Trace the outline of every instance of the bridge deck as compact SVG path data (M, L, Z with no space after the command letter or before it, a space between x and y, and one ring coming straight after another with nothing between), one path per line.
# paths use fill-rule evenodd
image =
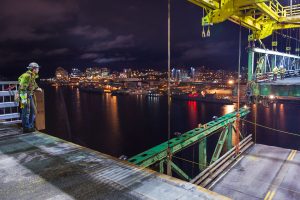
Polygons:
M282 80L281 81L280 77L278 77L277 81L271 82L264 82L259 84L262 85L300 85L300 77L294 77L286 78Z
M150 170L135 167L131 164L91 150L47 135L42 133L22 134L18 134L17 129L0 129L0 200L11 199L119 199L181 199L229 199L210 191L186 182L160 174Z
M212 190L218 193L235 199L252 200L259 199L274 200L278 199L279 200L286 199L293 200L300 199L300 181L299 183L300 175L299 173L300 169L300 155L296 152L298 151L269 146L256 144L243 156L241 158L223 177L212 186Z

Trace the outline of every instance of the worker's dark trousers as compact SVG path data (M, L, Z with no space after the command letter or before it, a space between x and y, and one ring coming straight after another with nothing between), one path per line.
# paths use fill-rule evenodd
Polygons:
M26 104L23 109L22 107L21 116L23 129L29 129L34 128L35 124L35 106L33 98L33 95L29 95L27 104Z
M277 74L274 74L273 76L273 80L276 81L277 79Z

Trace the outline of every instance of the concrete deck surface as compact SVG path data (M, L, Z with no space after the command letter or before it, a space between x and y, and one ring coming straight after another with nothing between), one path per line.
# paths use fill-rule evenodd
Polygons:
M300 77L296 77L286 78L282 80L281 80L279 76L278 77L277 81L274 81L266 83L259 83L262 85L300 85Z
M52 137L42 133L20 134L15 130L0 129L0 200L32 200L39 199L48 200L61 199L65 200L74 199L107 199L111 200L120 199L124 200L131 199L177 199L181 200L204 199L228 199L228 198L189 183L146 169L142 169L104 154Z
M237 200L255 200L259 199L270 200L300 200L300 154L295 150L291 150L282 148L256 144L242 157L240 161L231 168L211 189L216 192Z

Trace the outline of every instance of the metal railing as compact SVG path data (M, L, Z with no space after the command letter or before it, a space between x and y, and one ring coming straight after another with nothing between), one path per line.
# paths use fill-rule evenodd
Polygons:
M285 17L287 13L286 12L285 6L284 8L277 0L272 0L274 1L270 1L269 4L269 5L266 3L268 5L271 9L273 11L279 15L281 17Z
M0 81L0 126L3 125L9 125L14 124L21 123L20 116L20 114L18 104L15 100L15 94L17 93L18 89L18 82L16 81Z
M284 9L286 12L286 16L290 16L288 17L300 15L300 4L296 4L298 5L289 6L284 7Z

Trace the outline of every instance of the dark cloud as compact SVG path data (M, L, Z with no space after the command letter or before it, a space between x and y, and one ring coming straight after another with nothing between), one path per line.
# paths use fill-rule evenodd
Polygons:
M196 43L188 43L180 45L180 46L187 47L187 48L182 54L182 55L181 59L188 60L199 59L207 57L224 56L229 56L233 54L233 52L231 51L222 51L225 49L234 49L234 48L236 44L232 41L224 41L217 43L213 43L211 42L204 45L200 45Z
M67 48L58 48L60 49L55 49L47 52L46 55L49 56L63 55L69 52L70 50Z
M99 57L99 54L95 53L87 53L83 54L79 57L82 59L94 59Z
M103 38L109 35L110 35L110 31L108 29L100 27L93 27L90 25L85 25L83 26L77 26L69 30L70 34L76 35L78 36L82 36L88 39L92 39Z
M93 61L99 64L103 64L115 62L126 61L132 61L136 59L134 58L118 57L113 57L109 58L98 58Z
M53 1L43 0L28 0L24 1L16 0L1 0L1 4L0 11L1 15L0 22L0 26L1 30L0 35L0 41L11 40L44 40L56 36L50 33L40 33L39 30L44 26L52 26L58 23L63 23L68 21L72 19L72 15L78 11L78 5L74 1L70 0Z
M134 37L131 33L131 35L122 35L118 36L112 40L103 41L92 44L88 49L88 51L101 51L113 49L117 49L133 47L134 45Z

